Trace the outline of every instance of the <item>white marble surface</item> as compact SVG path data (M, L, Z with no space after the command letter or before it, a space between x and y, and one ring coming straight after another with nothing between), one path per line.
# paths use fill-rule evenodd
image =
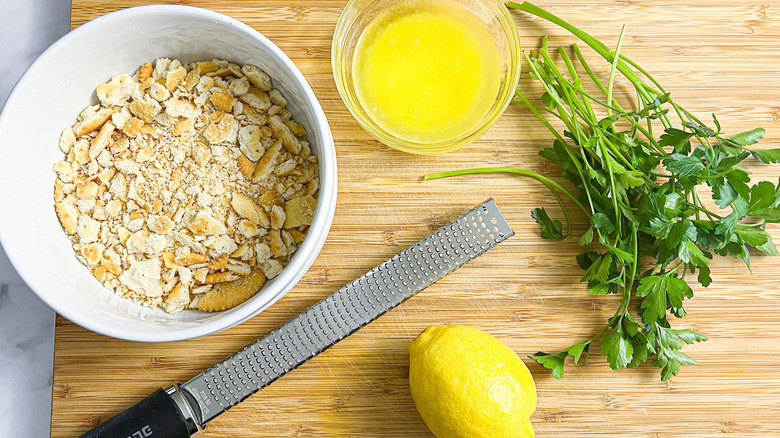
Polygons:
M55 314L20 279L0 247L0 389L0 437L17 438L35 438L48 437L51 408L52 369ZM0 66L0 107L2 107L17 80L41 52L69 29L70 13L70 0L0 0L0 51L4 59Z

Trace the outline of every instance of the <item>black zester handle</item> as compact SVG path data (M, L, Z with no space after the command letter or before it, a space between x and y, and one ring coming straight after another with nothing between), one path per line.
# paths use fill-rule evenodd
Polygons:
M160 389L144 400L126 411L116 416L81 436L81 438L188 438L198 429L192 429L194 425L188 423L177 404L167 391Z

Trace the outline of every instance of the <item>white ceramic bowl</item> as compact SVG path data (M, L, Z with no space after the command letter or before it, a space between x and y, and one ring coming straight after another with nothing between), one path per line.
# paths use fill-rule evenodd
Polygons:
M241 323L271 305L293 287L312 264L323 244L330 227L335 208L337 187L335 149L327 120L312 90L298 69L280 49L257 31L236 20L209 10L183 6L142 6L114 12L82 25L59 40L40 56L14 88L0 117L0 241L14 266L31 289L58 313L77 324L104 335L135 341L154 342L181 340L211 334ZM134 73L141 64L160 57L178 58L184 63L222 57L240 64L251 63L264 69L287 98L294 118L306 127L313 152L318 156L321 184L316 212L307 236L289 264L279 276L267 282L253 298L231 310L215 313L186 310L171 316L160 309L150 309L121 298L102 286L76 258L69 240L61 228L53 207L54 162L64 159L57 142L62 128L72 125L82 109L97 102L94 89L118 73Z

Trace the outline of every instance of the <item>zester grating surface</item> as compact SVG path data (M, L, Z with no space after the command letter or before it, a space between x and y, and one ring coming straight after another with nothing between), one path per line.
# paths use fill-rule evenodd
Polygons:
M448 224L313 306L265 336L180 386L195 409L201 426L275 380L406 300L428 286L514 234L491 198L454 221Z

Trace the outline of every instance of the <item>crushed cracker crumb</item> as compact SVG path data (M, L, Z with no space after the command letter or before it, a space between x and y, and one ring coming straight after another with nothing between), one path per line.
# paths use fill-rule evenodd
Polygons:
M217 59L183 65L180 61L163 58L142 65L136 75L120 74L96 88L99 103L83 110L73 127L63 129L58 145L66 158L53 166L57 176L54 187L55 211L76 252L76 256L105 286L121 296L150 307L159 306L171 314L185 309L220 310L237 305L257 292L239 289L277 276L300 244L312 220L319 183L317 157L311 154L305 128L291 118L287 100L264 71L253 65L241 66ZM216 285L220 293L212 293L201 305L201 298ZM225 296L234 289L239 296ZM214 300L225 298L226 305Z

